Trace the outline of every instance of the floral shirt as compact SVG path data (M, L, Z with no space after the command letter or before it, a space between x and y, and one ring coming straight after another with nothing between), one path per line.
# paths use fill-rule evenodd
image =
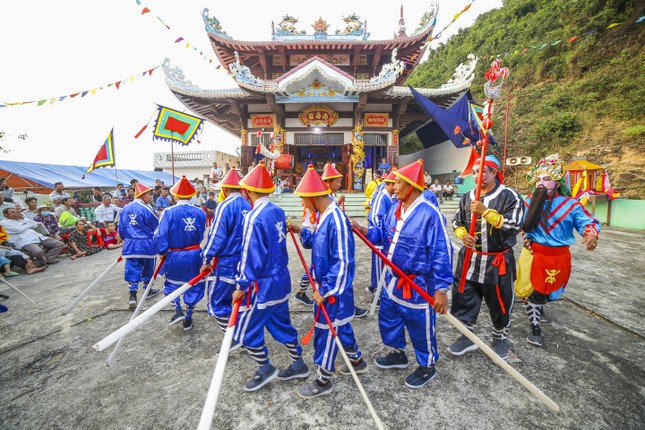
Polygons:
M52 236L55 236L60 233L60 228L56 219L54 215L50 214L46 216L41 215L43 214L38 214L32 219L37 222L42 223Z

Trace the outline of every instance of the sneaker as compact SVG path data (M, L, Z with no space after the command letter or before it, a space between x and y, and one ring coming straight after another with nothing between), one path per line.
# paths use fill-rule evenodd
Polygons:
M352 363L353 368L356 374L364 374L368 372L368 365L367 361L361 358L358 363ZM346 363L343 364L337 368L337 372L342 375L351 375L351 372L348 367Z
M288 380L301 378L303 379L308 377L310 373L309 368L305 365L303 360L301 358L294 363L298 363L299 370L296 370L293 363L287 368L280 371L277 378L284 381Z
M533 324L529 330L527 338L527 342L538 347L542 347L544 343L544 337L542 333L540 325Z
M184 331L188 331L192 330L193 326L193 322L192 318L190 319L184 319L183 322L183 327Z
M477 350L478 346L472 342L469 338L462 334L454 343L449 346L448 350L452 355L457 356L461 356L468 352Z
M384 369L399 368L403 369L408 367L409 363L406 355L404 351L399 352L397 351L392 351L384 357L377 358L375 361L375 365L380 368Z
M333 390L333 386L331 382L325 384L321 384L316 380L301 387L298 391L299 396L305 399L310 399L331 393Z
M500 356L503 360L507 359L509 355L508 350L507 339L494 338L491 347L496 354Z
M137 305L137 295L136 291L131 291L130 294L129 303L128 301L129 309L133 310L136 309Z
M150 299L150 298L154 297L160 293L160 290L158 289L151 288L146 298L146 299Z
M8 307L5 306L0 304L0 313L3 313L8 311Z
M305 292L299 292L295 294L295 299L306 306L312 307L313 305L313 300L308 297Z
M419 366L414 372L405 379L405 385L409 388L413 389L417 389L421 388L427 384L435 378L437 373L434 366L427 367L423 366Z
M245 383L244 390L248 392L253 392L259 390L267 384L278 376L279 370L273 366L269 364L268 370L264 373L260 373L260 370L256 371L255 375L251 379Z
M356 306L355 305L354 312L354 317L357 318L362 318L366 317L368 313L367 309L360 308Z
M175 313L169 322L169 326L175 325L176 324L186 319L185 318L183 311L180 309L175 309Z

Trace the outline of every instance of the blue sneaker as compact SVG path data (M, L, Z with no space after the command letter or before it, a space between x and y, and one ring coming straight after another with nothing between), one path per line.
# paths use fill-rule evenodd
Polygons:
M427 384L431 381L436 377L436 371L434 366L427 367L419 366L415 371L405 379L405 385L409 388L413 389L417 389L421 388Z
M259 390L267 384L278 376L279 370L270 364L267 364L268 368L263 371L264 366L261 367L250 380L246 382L245 386L243 387L245 391L249 392L253 392Z

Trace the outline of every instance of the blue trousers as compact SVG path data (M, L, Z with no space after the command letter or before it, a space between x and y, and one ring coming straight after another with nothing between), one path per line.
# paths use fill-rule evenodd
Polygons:
M187 305L188 309L193 309L199 301L203 298L205 290L205 282L203 281L196 284L185 292L183 296L184 303ZM170 294L179 288L183 284L178 284L167 281L165 281L163 291L166 296ZM176 308L181 308L181 306L179 298L176 298L174 302Z
M371 271L371 286L370 288L374 291L377 289L379 280L383 269L383 264L379 257L373 252L371 254L371 264L372 262ZM377 247L378 249L382 251L382 247Z
M156 259L152 257L150 258L126 258L125 261L124 277L126 282L130 283L130 291L137 291L139 282L147 283L152 277L154 273Z
M418 308L407 307L393 301L384 289L380 298L379 327L383 343L391 348L404 349L406 345L405 329L407 328L419 365L427 367L435 364L439 357L437 348L435 328L436 315L433 308L428 305Z
M207 282L208 302L208 313L216 317L225 318L231 315L232 309L232 295L235 290L235 269L236 263L239 259L230 262L220 258L212 276L208 278Z
M296 344L298 356L302 353L302 349L298 341L298 333L291 323L288 303L288 299L280 303L264 308L258 308L257 297L256 293L251 293L249 306L240 309L240 311L234 334L234 339L245 347L258 348L263 348L266 355L267 351L265 346L264 331L266 328L274 339L279 342L285 344ZM247 305L247 296L243 300L243 305Z

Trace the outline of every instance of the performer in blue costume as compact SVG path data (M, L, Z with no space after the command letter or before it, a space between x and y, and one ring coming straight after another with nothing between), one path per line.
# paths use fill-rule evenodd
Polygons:
M394 185L396 177L393 172L389 174L377 188L372 200L371 210L368 216L368 228L381 228L393 203L392 196L393 198ZM374 294L378 286L378 283L381 278L382 271L385 265L373 251L371 257L372 268L371 273L371 286L367 288L370 293ZM376 248L382 251L384 246L376 245Z
M516 273L516 266L512 247L517 243L516 237L520 230L524 211L524 205L521 197L517 191L504 185L504 178L500 171L500 162L495 156L491 155L485 157L480 201L474 201L475 189L463 195L452 223L455 236L465 244L460 250L452 296L451 313L472 331L477 320L483 299L486 303L493 324L492 349L503 359L508 358L508 335L511 324L511 315L514 302L513 284ZM463 334L449 346L449 353L459 356L479 348ZM467 246L473 249L463 291L459 291L461 274ZM475 237L469 234L472 212L478 215ZM478 177L480 161L476 160L473 169L474 177Z
M557 299L567 284L571 273L571 258L569 246L575 242L574 229L583 237L583 244L588 251L595 251L601 223L591 215L579 201L570 197L570 192L564 180L564 165L557 153L541 160L533 166L527 178L528 182L534 185L532 197L526 200L527 208L523 229L525 235L524 246L521 252L518 264L518 275L515 285L515 293L522 298L526 298L526 308L531 327L526 341L536 346L543 346L544 338L540 325L544 306L548 301Z
M155 251L166 258L163 264L163 272L165 276L164 293L168 295L199 274L202 262L200 244L204 237L206 218L203 210L190 204L190 200L196 193L195 189L184 176L170 189L170 193L177 199L177 204L167 208L162 212L158 227L154 235ZM179 297L175 299L175 314L170 320L169 325L173 325L183 320L183 330L188 331L193 328L192 314L197 303L203 298L205 285L205 281L201 280L183 294L183 300L186 306L186 315L184 315Z
M246 215L243 229L242 252L239 272L236 276L236 289L232 297L233 303L239 299L243 300L234 334L234 340L242 345L256 362L259 367L255 374L244 386L244 391L258 391L282 372L283 379L306 378L310 373L301 356L302 349L298 341L298 333L291 323L288 302L291 288L288 264L286 219L284 211L269 200L268 195L276 188L262 160L258 165L241 180L240 184L247 192L253 204L253 209ZM289 367L281 372L270 363L264 339L265 327L273 338L287 347L293 362Z
M208 311L215 319L220 329L225 333L232 310L232 295L235 290L235 279L237 267L241 260L244 217L251 209L251 205L241 194L240 176L234 165L220 183L226 199L217 206L206 244L203 251L203 260L200 272L207 270L213 270L213 274L207 280ZM214 268L210 265L214 257L217 261ZM238 343L231 348L238 347Z
M435 300L431 307L411 286L388 270L386 274L386 286L380 298L379 327L383 343L393 349L388 355L375 359L376 366L383 369L406 368L410 365L405 352L406 341L405 328L409 333L419 367L405 379L406 386L413 389L421 388L436 377L435 364L439 357L437 348L435 328L436 312L445 313L447 309L447 291L453 280L452 269L452 249L445 225L445 221L437 207L424 198L423 160L419 160L394 172L396 179L393 191L400 203L391 207L385 220L380 227L365 228L353 223L373 243L382 245L389 260L409 276Z
M319 306L323 303L340 341L348 355L356 373L367 373L367 363L363 358L356 342L351 322L354 317L354 300L353 283L355 268L354 256L355 246L350 224L344 213L329 196L332 191L315 170L311 164L294 193L302 198L308 210L320 215L314 232L291 224L292 231L300 234L301 241L304 247L312 250L312 276L317 288L313 295L316 305L314 309L315 326L314 337L314 363L318 365L316 380L300 388L298 394L302 397L308 399L327 394L332 391L331 375L335 370L335 361L338 350L328 323L320 311ZM338 368L338 372L345 375L350 374L349 368L344 364Z
M129 302L129 309L135 309L137 305L137 298L138 284L143 281L144 289L154 274L156 252L153 245L153 238L154 232L158 225L158 218L150 204L152 197L152 189L137 182L135 186L135 200L123 208L120 213L118 229L120 237L124 240L122 255L125 260L124 278L129 284L130 295ZM151 289L147 296L148 300L160 293L158 289Z

